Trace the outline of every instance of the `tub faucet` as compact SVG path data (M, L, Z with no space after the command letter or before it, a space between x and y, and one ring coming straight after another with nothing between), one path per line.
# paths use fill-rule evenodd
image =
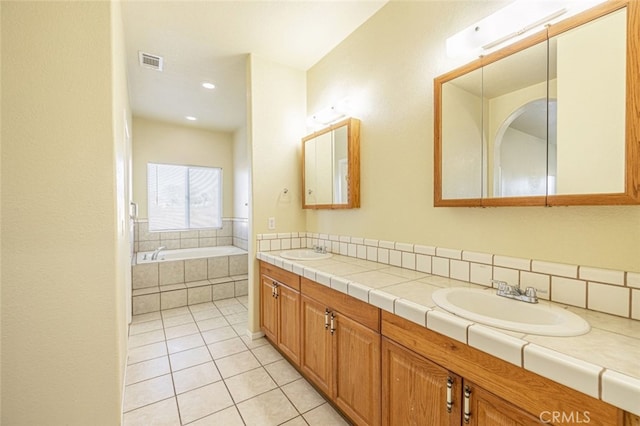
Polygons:
M498 286L496 294L500 296L517 300L529 303L538 303L537 292L534 287L528 287L524 290L521 289L519 285L509 285L507 282L498 280L492 280L492 283Z
M159 253L166 248L165 246L161 246L154 250L154 251L151 256L151 260L157 260Z

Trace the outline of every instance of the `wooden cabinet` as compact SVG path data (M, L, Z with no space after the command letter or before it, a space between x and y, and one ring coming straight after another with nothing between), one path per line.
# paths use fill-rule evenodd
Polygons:
M400 425L417 426L426 425L459 426L461 422L461 379L447 370L428 360L398 345L383 337L382 344L382 424L387 425Z
M452 409L462 414L461 421L438 421L436 416L433 424L443 425L456 424L482 426L506 426L552 424L573 424L584 423L615 426L629 423L623 416L623 411L611 405L502 360L390 313L382 312L381 332L384 336L383 353L383 424L420 424L410 422L422 415L440 416L446 404L446 374L454 378L451 400ZM429 394L429 407L421 407L421 394ZM414 414L410 410L418 410L424 414ZM432 410L437 414L427 414Z
M431 425L454 426L464 425L481 426L519 426L544 424L539 419L517 407L421 356L383 337L382 376L383 397L382 404L384 425Z
M265 336L287 356L294 364L299 365L301 348L300 341L300 277L296 275L261 262L260 291L260 324Z
M321 390L357 425L380 425L380 355L379 312L377 308L303 278L302 283L302 355L300 369Z

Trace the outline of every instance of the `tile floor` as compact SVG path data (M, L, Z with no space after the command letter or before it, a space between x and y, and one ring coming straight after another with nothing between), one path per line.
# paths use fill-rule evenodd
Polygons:
M348 424L300 374L263 338L251 341L246 335L247 296L134 316L130 331L124 403L124 425L222 425L226 426L243 425L320 425L324 426Z

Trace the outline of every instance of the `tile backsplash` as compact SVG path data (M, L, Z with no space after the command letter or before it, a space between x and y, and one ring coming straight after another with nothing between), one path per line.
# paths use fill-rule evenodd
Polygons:
M168 249L174 249L204 247L223 246L235 246L247 250L248 244L248 220L236 218L224 218L222 222L222 228L218 229L209 229L184 231L150 232L148 228L148 223L146 219L140 219L135 222L134 233L134 252L139 252L152 251L160 246L164 246Z
M302 232L262 234L257 235L257 246L259 251L285 250L305 247L322 246L332 253L381 263L485 286L492 286L492 280L499 280L525 287L535 287L538 291L538 297L560 303L639 320L640 316L640 273L581 266L454 249L354 237Z

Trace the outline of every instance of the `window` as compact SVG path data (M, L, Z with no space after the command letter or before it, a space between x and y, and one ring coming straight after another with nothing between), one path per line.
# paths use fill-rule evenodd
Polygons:
M222 169L216 168L174 165L147 163L148 214L149 231L181 230L222 227Z

